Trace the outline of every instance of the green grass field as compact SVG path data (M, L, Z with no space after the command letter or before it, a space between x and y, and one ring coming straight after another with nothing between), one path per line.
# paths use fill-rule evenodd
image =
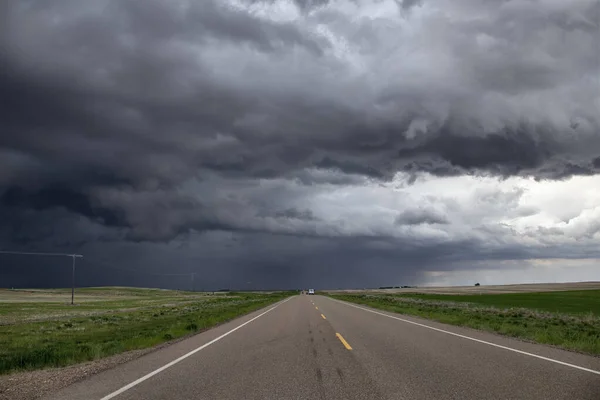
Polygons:
M600 290L583 291L506 294L474 295L401 294L397 295L379 294L329 294L334 298L403 314L418 316L445 323L488 331L539 343L553 345L566 349L600 356Z
M16 291L0 290L0 375L16 371L63 366L101 358L130 350L146 348L208 328L266 306L287 297L290 293L259 294L255 293L233 293L209 295L197 293L160 290L119 288L91 288L77 290L76 305L70 306L70 292L64 290Z
M540 310L556 313L577 314L586 314L591 313L600 317L600 290L582 290L580 291L563 291L532 293L486 294L478 295L457 295L423 294L414 293L408 294L403 294L400 296L431 300L446 301L470 303L499 308L507 308L516 307Z

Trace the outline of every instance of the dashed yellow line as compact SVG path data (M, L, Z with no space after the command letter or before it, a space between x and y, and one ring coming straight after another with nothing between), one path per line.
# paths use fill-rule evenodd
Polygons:
M336 335L338 338L342 343L347 350L352 350L352 348L349 344L343 337L340 333L336 333Z
M318 310L318 307L316 305L315 308L316 309Z
M325 318L324 314L321 314L321 317L325 320L326 320L326 316Z

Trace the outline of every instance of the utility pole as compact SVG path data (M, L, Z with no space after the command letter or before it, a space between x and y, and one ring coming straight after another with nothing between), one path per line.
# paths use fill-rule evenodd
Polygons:
M72 289L71 304L74 305L74 298L75 276L75 258L83 258L83 255L79 254L52 253L40 252L32 252L12 251L0 250L0 254L24 255L39 256L51 256L68 257L72 257Z

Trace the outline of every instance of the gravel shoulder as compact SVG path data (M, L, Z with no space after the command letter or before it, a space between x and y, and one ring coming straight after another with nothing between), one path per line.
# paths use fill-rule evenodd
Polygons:
M62 368L55 368L33 371L20 372L7 375L0 376L0 400L33 400L57 391L79 381L88 377L132 360L171 344L169 343L152 348L140 350L135 350L98 360L70 366Z

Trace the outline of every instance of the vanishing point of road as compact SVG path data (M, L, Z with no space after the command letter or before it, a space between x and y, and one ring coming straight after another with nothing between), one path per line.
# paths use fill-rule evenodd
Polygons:
M376 310L319 296L296 296L101 373L68 387L45 399L78 400L241 399L328 399L436 399L539 399L600 400L600 359L490 334Z

